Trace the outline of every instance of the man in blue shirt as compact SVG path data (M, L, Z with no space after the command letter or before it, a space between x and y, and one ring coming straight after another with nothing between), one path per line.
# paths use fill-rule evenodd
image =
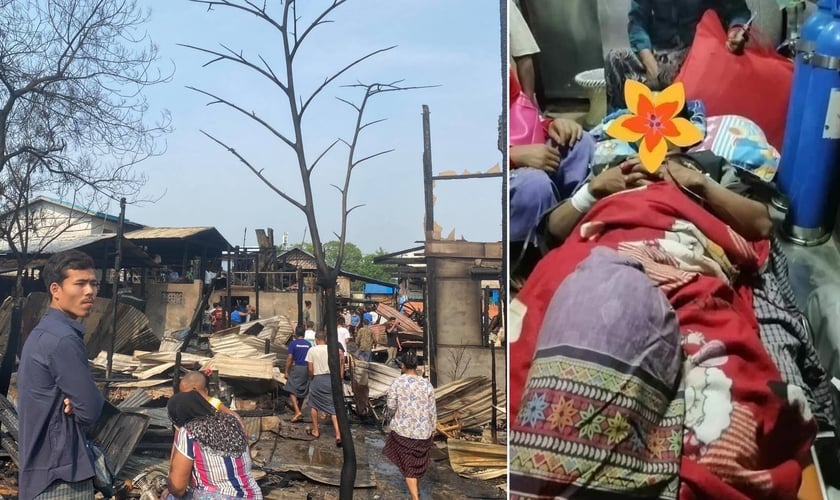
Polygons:
M237 308L232 311L230 318L232 325L240 325L244 322L245 314L239 309L241 308Z
M632 0L628 16L628 34L631 49L611 50L607 55L605 63L605 74L608 105L610 111L627 107L624 101L624 83L628 78L644 83L653 90L661 90L673 83L685 59L694 39L697 25L707 9L714 9L728 33L727 48L731 53L741 53L747 40L744 28L751 15L745 0Z
M295 338L288 347L288 353L285 366L286 383L283 389L290 393L290 400L293 406L294 414L291 420L292 423L298 422L302 420L302 414L300 406L306 396L309 386L309 372L306 357L311 345L305 338L305 329L302 325L298 325L295 330Z
M86 434L98 420L105 400L94 382L88 366L87 352L83 339L85 329L80 320L90 315L99 286L92 259L82 252L72 250L52 255L41 273L51 297L50 308L29 335L23 347L18 374L19 447L20 453L19 498L25 500L37 498L92 499L94 494L93 483L94 469L86 450Z

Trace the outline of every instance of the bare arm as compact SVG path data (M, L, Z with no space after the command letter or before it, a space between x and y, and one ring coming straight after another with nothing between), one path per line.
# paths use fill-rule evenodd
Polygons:
M170 493L176 497L180 497L184 495L189 486L190 479L193 466L193 460L186 456L183 452L178 449L177 443L180 438L185 444L186 438L182 429L175 427L176 431L170 458L170 470L167 479L167 487Z
M637 160L629 160L616 167L606 169L588 183L580 188L580 190L587 190L591 197L597 200L629 188L637 187L646 182L644 173L631 171L637 166ZM566 239L588 210L578 210L571 201L584 193L576 193L572 198L565 201L553 209L546 218L546 231L550 246L558 246Z
M536 80L534 61L532 54L522 56L514 58L517 74L523 93L529 97L533 101L535 98Z
M550 246L557 246L565 240L577 224L583 217L585 213L580 212L571 204L569 200L566 200L551 211L547 218L546 227L547 232L550 239Z
M706 208L742 236L751 242L769 238L772 231L773 225L766 206L759 202L749 199L729 190L713 181L707 179L699 195L705 198Z
M193 465L193 461L178 451L173 452L167 484L169 491L174 497L180 497L184 495L189 485L190 478Z
M290 371L293 364L293 357L291 353L290 352L287 356L285 367L285 377L288 379L290 376Z

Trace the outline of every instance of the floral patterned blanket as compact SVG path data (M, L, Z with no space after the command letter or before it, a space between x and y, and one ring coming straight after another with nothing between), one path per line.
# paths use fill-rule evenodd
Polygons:
M610 247L641 264L647 277L656 283L675 312L679 326L685 411L679 470L679 498L729 498L733 499L796 498L803 464L817 429L801 389L782 382L778 371L760 341L749 282L767 259L769 243L748 243L724 223L668 184L658 183L641 189L622 192L601 201L590 211L567 242L544 257L511 306L511 358L509 390L513 419L512 432L529 432L523 443L541 443L545 438L524 427L535 419L532 399L534 370L540 370L539 337L558 287L597 246ZM591 303L590 312L597 312L599 303ZM631 303L637 298L625 295L622 300ZM533 477L533 471L521 471L524 476ZM513 462L511 485L514 489ZM551 414L548 406L543 415Z

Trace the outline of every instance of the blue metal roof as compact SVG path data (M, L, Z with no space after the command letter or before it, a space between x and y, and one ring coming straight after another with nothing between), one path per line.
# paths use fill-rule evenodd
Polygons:
M396 291L396 286L392 287L385 286L377 284L369 283L364 285L364 295L392 295Z

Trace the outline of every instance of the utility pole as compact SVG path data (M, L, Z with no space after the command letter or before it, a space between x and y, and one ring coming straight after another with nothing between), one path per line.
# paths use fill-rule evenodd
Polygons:
M112 329L109 346L107 360L106 379L110 379L112 375L113 358L117 333L118 313L118 292L120 281L120 274L122 255L122 242L124 229L126 198L120 198L120 212L116 240L116 253L115 257L114 270L112 294Z

